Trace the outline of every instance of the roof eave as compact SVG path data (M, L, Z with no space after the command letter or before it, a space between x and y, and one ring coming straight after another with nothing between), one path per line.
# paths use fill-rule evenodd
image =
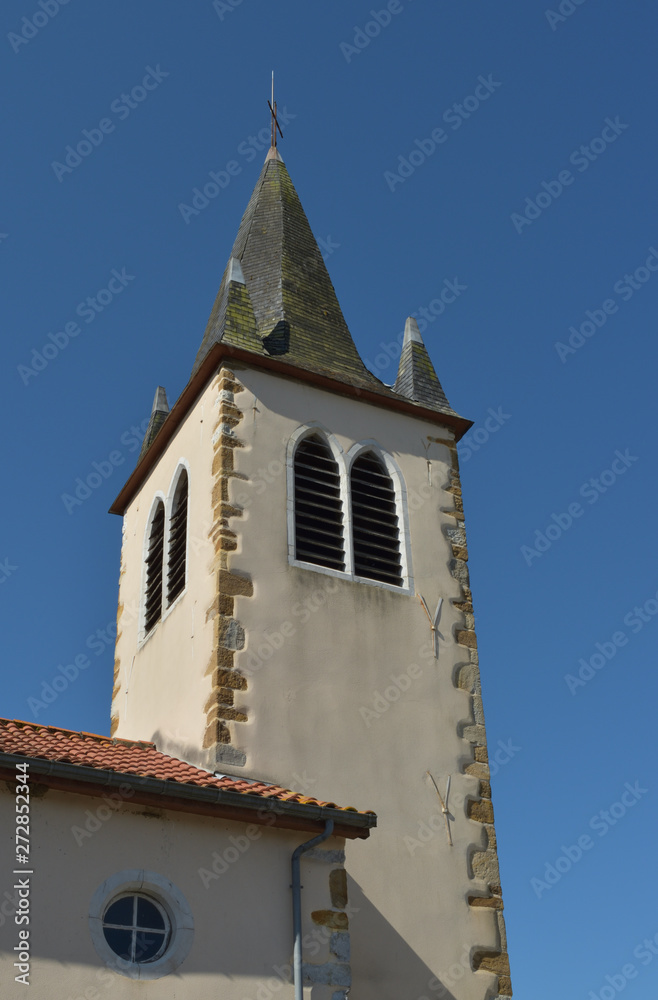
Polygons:
M102 795L104 790L110 791L124 787L125 801L185 812L281 828L315 832L323 829L328 819L334 820L334 834L348 839L367 838L377 819L375 813L363 813L319 805L285 801L222 789L187 784L64 762L0 752L0 778L14 780L16 760L28 763L30 776L38 775L42 783L58 790L96 796ZM126 784L130 787L132 794L128 796L125 791Z
M347 383L313 371L292 365L275 357L262 356L220 341L213 345L196 372L187 384L149 449L139 462L109 509L110 513L123 515L129 504L150 473L187 414L225 358L230 358L251 366L275 372L284 376L316 385L329 391L411 415L429 422L449 427L454 433L457 442L474 423L456 414L445 413L404 398L385 395L376 391Z

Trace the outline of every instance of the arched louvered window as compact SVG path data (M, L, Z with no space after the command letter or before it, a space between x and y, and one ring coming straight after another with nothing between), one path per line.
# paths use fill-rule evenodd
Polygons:
M303 439L295 451L294 463L295 537L295 559L341 571L345 570L343 515L339 469L327 444L316 434Z
M167 585L168 604L171 605L176 598L184 589L186 578L187 517L188 497L188 475L184 469L179 478L174 496L170 521Z
M145 632L149 632L161 617L162 611L164 535L165 521L165 509L162 501L158 501L151 525L146 562L145 624Z
M355 575L399 586L403 585L398 514L393 482L383 463L374 452L365 452L358 456L353 463L350 474L354 568Z

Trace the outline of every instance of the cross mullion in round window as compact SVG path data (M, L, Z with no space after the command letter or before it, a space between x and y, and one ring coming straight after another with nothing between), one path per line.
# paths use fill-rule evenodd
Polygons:
M345 567L343 515L339 469L327 444L316 434L303 439L296 450L294 464L295 508L295 558L302 561L343 571Z
M139 894L131 894L119 897L108 906L103 917L103 934L108 945L117 956L131 963L146 963L154 961L162 955L168 944L171 931L170 921L163 907L155 900L147 896Z
M382 461L372 452L365 452L355 459L351 469L350 484L354 562L354 575L398 586L403 584L398 513L393 482Z

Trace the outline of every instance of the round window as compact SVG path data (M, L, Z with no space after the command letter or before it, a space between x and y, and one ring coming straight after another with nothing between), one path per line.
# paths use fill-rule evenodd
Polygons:
M110 903L103 916L103 932L106 942L115 954L126 961L136 963L145 963L155 961L164 953L169 940L171 927L169 919L163 907L153 899L145 895L135 893L123 895Z
M154 980L174 972L186 958L192 945L194 933L194 923L190 907L180 890L168 879L157 872L141 869L132 869L115 873L106 879L97 889L90 902L89 915L89 927L93 944L98 954L108 967L118 974L135 980Z

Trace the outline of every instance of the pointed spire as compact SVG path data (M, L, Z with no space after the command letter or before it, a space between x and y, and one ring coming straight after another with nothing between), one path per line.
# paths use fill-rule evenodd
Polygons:
M382 391L382 383L368 371L360 357L344 318L322 256L286 167L275 147L271 147L242 220L222 282L193 369L194 374L214 344L222 341L251 351L262 356L276 356L294 366L339 379L356 386Z
M420 333L417 322L414 317L408 317L405 326L404 337L397 378L394 387L394 391L422 404L445 411L453 412L442 388Z
M158 386L155 393L150 420L147 428L138 460L139 461L146 453L155 439L165 420L169 413L169 408L165 388L161 386Z

